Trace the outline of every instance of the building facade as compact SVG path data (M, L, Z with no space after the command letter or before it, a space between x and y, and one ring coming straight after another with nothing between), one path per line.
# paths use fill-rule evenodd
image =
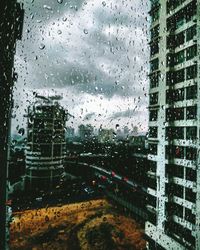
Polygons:
M149 117L149 155L150 165L148 173L148 188L147 207L149 215L145 228L149 249L200 249L200 176L199 153L200 106L199 63L200 12L200 0L152 0L150 14L151 18L150 35L150 64Z
M94 135L94 127L90 124L85 125L81 124L82 125L79 125L78 129L78 133L81 140L84 141L90 141Z
M0 249L7 249L8 247L7 243L9 239L8 227L9 219L9 209L6 205L7 198L8 192L8 183L7 179L8 175L9 144L10 132L11 115L12 103L12 92L15 78L16 74L14 71L14 58L17 40L21 39L23 23L23 15L24 17L23 7L15 0L8 1L1 1L0 20L0 100L1 106L0 129L0 198L0 223Z
M104 144L105 142L105 144L108 143L113 143L115 139L115 135L113 134L115 134L113 129L106 129L100 128L98 134L98 140L99 142Z
M47 98L41 98L43 99L38 99L33 106L30 106L28 110L27 148L26 151L26 188L34 189L45 189L49 188L54 187L59 183L61 176L64 172L64 168L63 164L66 150L65 145L66 145L65 138L65 127L66 115L65 111L58 103L51 100Z

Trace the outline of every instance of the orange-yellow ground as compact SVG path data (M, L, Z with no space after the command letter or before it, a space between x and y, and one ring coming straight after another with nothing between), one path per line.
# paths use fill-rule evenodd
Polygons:
M145 249L145 243L142 231L136 223L135 221L130 218L118 214L110 204L106 200L102 199L100 200L96 200L66 205L59 207L44 208L36 210L31 210L15 213L13 221L10 227L10 250L24 250L26 249L39 250L91 250L141 250Z

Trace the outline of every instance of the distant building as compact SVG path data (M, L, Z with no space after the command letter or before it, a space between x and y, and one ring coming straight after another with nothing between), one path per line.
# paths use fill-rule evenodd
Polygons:
M121 129L119 127L116 131L116 139L119 140L123 140L124 139L124 135Z
M26 161L26 187L33 189L37 188L40 189L53 187L59 183L60 177L63 172L64 167L63 165L65 154L65 129L66 114L64 109L56 102L50 99L38 99L33 106L29 106L28 111L28 131L27 138Z
M110 143L114 142L115 138L115 134L113 129L106 129L100 128L99 130L98 137L98 141L101 143Z
M75 134L75 129L71 127L66 127L65 137L68 139L70 139L74 138Z
M134 126L132 132L133 135L136 136L138 135L138 127L136 126Z
M81 140L90 140L94 135L94 130L93 126L89 124L85 125L81 124L78 128L78 133Z
M135 135L129 137L129 144L134 146L143 147L145 148L146 142L146 136L141 135L133 136Z
M129 134L130 134L130 130L129 130L128 126L124 126L123 130L124 134L124 137L127 138L128 138Z

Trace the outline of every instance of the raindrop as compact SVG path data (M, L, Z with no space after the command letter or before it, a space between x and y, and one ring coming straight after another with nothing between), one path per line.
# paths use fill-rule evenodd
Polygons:
M42 42L39 47L42 51L45 47L45 46Z
M88 34L88 30L86 29L84 29L84 34Z
M59 30L57 32L59 35L63 33L61 32L63 31Z
M103 6L106 6L106 2L104 0L102 3Z
M52 10L51 6L45 5L44 4L43 8L48 10Z
M63 0L57 0L58 3L61 4L63 3Z

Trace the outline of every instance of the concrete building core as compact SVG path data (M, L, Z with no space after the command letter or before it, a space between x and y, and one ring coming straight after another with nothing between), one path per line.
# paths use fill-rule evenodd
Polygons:
M148 240L148 249L174 249L178 250L187 249L200 249L200 178L199 151L200 111L199 59L200 29L200 0L152 0L150 14L151 18L150 35L150 72L149 76L150 80L149 101L149 153L150 167L148 173L148 204L147 208L149 214L145 229Z
M61 176L64 171L64 167L63 165L65 154L65 128L66 114L64 109L56 102L49 99L43 98L36 101L33 106L29 106L28 111L28 121L27 138L26 161L26 186L32 189L41 189L50 188L55 186L59 183Z

